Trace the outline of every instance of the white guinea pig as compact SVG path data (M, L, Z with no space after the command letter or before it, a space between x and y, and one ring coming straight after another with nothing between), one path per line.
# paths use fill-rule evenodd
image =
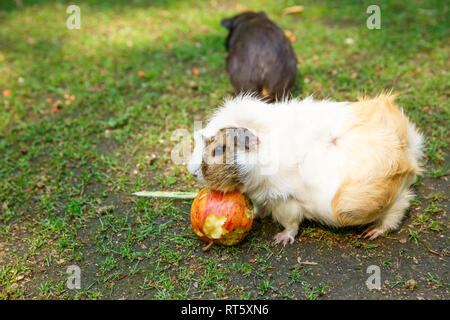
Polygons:
M306 218L336 227L372 224L365 232L365 238L374 239L384 232L398 228L413 195L410 189L421 169L420 162L422 155L423 139L414 126L394 103L394 98L389 95L381 95L372 99L362 99L357 102L314 101L310 98L300 101L296 99L269 104L249 95L242 95L226 102L214 115L206 127L194 133L195 148L187 169L211 189L225 192L239 191L248 195L257 209L257 216L272 212L273 218L286 229L275 236L276 243L293 243L300 223Z

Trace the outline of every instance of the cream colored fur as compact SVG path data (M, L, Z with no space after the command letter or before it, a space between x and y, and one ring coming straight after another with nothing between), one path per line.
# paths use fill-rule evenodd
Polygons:
M205 128L195 133L195 149L187 169L202 181L200 166L204 159L205 141L211 138L222 128L243 127L254 133L260 141L257 150L238 154L236 160L242 183L241 192L246 193L258 209L258 214L270 213L286 229L275 237L276 242L293 242L302 219L311 219L334 227L373 224L367 235L371 238L375 238L382 233L397 228L412 198L410 187L420 170L420 162L422 155L422 136L394 103L391 95L381 95L373 99L363 99L354 103L347 102L317 101L310 98L301 101L296 99L269 104L247 95L243 95L225 102Z

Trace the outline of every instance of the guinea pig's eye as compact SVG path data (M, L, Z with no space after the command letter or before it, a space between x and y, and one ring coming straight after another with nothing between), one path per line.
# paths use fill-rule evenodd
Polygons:
M226 150L226 146L224 145L222 146L217 146L213 151L212 157L213 155L213 157L218 156L220 156L224 154Z

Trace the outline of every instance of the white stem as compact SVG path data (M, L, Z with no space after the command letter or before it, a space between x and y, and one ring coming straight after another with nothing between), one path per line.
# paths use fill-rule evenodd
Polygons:
M194 199L198 193L199 192L185 192L155 191L139 191L141 192L136 192L131 195L133 195L143 197L168 198L181 199Z

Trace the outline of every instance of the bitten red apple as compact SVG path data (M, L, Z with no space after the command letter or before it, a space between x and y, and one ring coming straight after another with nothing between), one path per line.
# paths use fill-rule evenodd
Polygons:
M238 192L230 193L223 193L211 190L203 189L198 194L194 200L191 209L191 223L195 234L208 243L215 243L230 246L238 243L243 240L250 230L253 219L253 207L249 199L244 195Z

